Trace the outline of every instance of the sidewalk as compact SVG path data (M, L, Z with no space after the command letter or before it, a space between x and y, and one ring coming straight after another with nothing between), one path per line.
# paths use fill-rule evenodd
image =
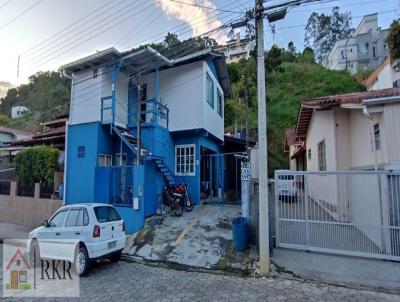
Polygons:
M284 249L275 249L271 261L284 270L292 272L295 275L303 279L358 288L372 288L378 290L382 290L400 294L400 263L398 262L379 260L364 258L335 255Z
M5 239L27 239L28 235L31 230L32 229L26 226L12 224L6 223L0 223L0 242Z

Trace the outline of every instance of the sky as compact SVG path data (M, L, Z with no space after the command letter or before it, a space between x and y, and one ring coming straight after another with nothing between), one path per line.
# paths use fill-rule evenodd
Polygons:
M159 42L168 31L177 33L179 38L183 39L195 35L202 34L227 22L237 19L242 16L243 12L254 5L254 0L179 0L176 2L168 0L0 0L0 82L9 82L15 85L27 82L29 76L39 71L56 70L62 65L108 47L113 46L120 50L125 50L149 42ZM304 46L304 28L308 18L313 11L320 13L329 13L334 6L339 6L342 11L350 11L353 17L353 27L357 26L363 15L378 12L379 26L386 29L394 19L400 17L400 0L324 0L320 3L304 5L291 9L283 20L275 22L276 34L272 35L269 24L265 20L265 47L270 48L274 43L284 48L291 40L300 51ZM218 32L211 35L221 44L226 38L227 32ZM195 4L200 4L208 8L201 8L180 3L179 1ZM286 0L268 0L265 5L281 3ZM17 74L19 55L19 76Z

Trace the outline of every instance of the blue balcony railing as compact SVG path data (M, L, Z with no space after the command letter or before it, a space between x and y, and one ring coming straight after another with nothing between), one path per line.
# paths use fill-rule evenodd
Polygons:
M148 120L148 116L151 116L150 117L149 121L153 124L157 124L164 125L167 129L169 126L169 109L166 105L162 104L154 98L153 99L145 100L141 103L146 105L146 110L141 110L141 114L146 116L146 121Z

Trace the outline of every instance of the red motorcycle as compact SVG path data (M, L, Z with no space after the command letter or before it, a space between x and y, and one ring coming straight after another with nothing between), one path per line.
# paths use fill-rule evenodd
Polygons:
M188 194L188 189L187 184L183 183L182 184L178 184L174 189L172 189L175 194L177 194L181 195L181 202L186 211L189 212L193 210L194 204L193 200L189 193Z

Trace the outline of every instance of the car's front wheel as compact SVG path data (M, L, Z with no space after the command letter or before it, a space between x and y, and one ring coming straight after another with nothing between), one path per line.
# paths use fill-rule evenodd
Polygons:
M85 247L84 246L80 246L77 250L75 256L74 262L75 268L79 276L84 276L88 274L90 266L90 259L88 255L88 253Z

